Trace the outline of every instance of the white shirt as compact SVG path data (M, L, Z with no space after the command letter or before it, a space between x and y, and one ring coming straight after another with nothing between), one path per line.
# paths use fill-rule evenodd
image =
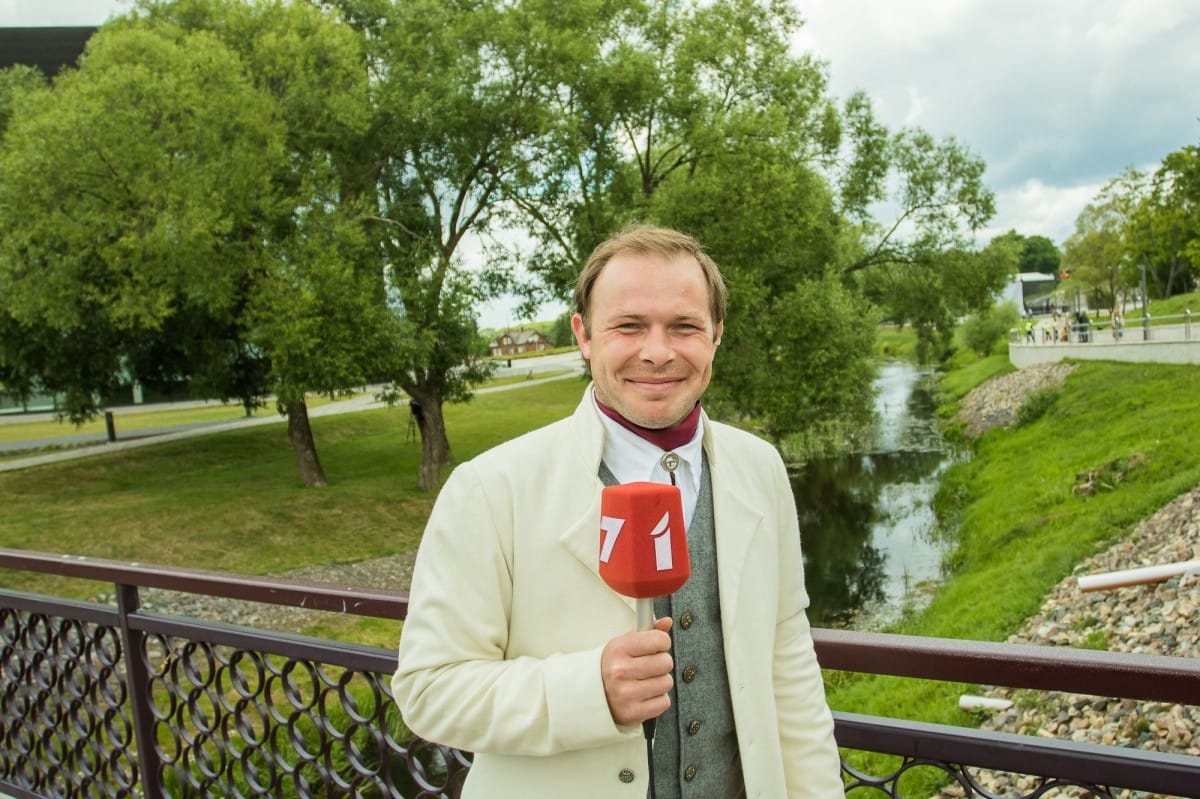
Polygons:
M620 484L643 481L671 484L670 476L661 463L664 450L627 429L609 417L595 405L595 410L605 430L605 440L602 460ZM698 499L703 459L703 416L701 416L694 435L688 443L672 451L679 457L679 464L675 472L677 485L681 491L685 525L690 526ZM592 395L593 403L597 403L593 389Z

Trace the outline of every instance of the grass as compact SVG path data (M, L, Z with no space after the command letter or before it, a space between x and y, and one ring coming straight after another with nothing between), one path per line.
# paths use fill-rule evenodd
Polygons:
M278 572L314 563L348 562L400 552L416 546L434 497L416 488L419 446L405 441L409 410L399 407L312 419L318 452L331 484L324 490L304 490L283 426L256 427L0 474L0 546L255 574ZM581 383L573 379L522 389L477 395L469 404L447 406L446 415L455 457L462 461L524 430L569 414L580 397ZM88 597L96 588L48 575L5 573L0 579L12 589Z

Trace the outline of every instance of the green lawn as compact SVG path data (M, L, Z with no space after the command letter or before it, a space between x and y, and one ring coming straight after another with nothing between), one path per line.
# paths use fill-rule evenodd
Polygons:
M282 425L250 428L0 474L0 546L249 573L277 572L313 563L346 562L399 552L416 546L434 497L416 488L419 444L406 441L409 410L399 407L312 419L318 450L330 484L326 489L304 489ZM581 396L582 382L568 379L529 387L478 395L468 404L447 406L446 416L455 458L462 460L533 427L569 414ZM7 587L88 597L95 587L53 577L9 572L0 577Z

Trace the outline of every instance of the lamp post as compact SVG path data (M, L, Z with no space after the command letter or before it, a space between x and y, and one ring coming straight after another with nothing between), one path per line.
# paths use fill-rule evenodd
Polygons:
M1146 278L1146 265L1144 261L1138 264L1140 273L1140 282L1142 306L1143 336L1143 340L1149 340L1149 319L1147 303Z

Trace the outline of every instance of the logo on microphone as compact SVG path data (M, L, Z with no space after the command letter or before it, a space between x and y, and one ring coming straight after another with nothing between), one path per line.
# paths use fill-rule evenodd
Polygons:
M674 564L671 542L670 511L666 511L648 534L654 541L656 571L670 571ZM601 563L608 563L626 520L609 516L602 516L601 521L602 541L600 559Z

